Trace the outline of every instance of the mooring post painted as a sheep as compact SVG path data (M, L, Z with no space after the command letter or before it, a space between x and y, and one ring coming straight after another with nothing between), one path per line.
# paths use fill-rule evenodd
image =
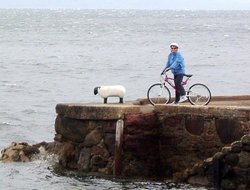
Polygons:
M104 97L104 102L106 105L108 97L119 97L119 103L123 103L123 99L125 95L125 93L126 91L124 86L118 85L114 85L112 86L105 86L95 87L94 90L94 95L99 94L103 99Z

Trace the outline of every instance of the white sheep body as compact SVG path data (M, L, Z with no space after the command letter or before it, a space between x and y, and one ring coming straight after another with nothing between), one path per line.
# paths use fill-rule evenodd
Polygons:
M125 95L126 90L125 89L123 86L119 85L116 85L112 86L101 86L99 90L98 88L98 93L102 98L113 97L119 97L123 98Z
M110 86L103 86L97 87L95 88L100 96L103 98L104 98L104 103L107 103L107 98L110 97L119 97L120 99L120 103L123 103L123 97L125 96L126 90L124 86L120 85L114 85Z

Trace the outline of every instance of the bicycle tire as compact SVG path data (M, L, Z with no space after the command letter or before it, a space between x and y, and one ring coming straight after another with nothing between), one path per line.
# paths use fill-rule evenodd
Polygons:
M193 105L208 105L211 100L211 92L207 86L201 83L195 83L197 84L193 84L189 89L187 93L187 95L189 102Z
M171 95L170 91L165 85L160 83L157 83L150 86L147 92L147 96L148 100L152 105L159 104L168 104L171 99Z

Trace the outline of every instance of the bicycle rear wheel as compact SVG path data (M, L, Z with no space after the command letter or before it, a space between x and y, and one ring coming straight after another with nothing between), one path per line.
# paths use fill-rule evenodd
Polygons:
M189 102L193 105L208 105L211 99L211 93L209 89L206 85L199 83L192 85L189 89L187 93L187 95Z
M171 94L169 89L163 84L157 83L158 84L154 84L148 89L147 94L148 101L153 105L158 104L165 104L169 103L169 102L171 98Z

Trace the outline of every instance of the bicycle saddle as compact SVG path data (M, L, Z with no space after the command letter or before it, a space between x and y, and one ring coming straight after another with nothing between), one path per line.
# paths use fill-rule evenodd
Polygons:
M184 76L188 77L192 77L194 75L190 74L184 74Z

